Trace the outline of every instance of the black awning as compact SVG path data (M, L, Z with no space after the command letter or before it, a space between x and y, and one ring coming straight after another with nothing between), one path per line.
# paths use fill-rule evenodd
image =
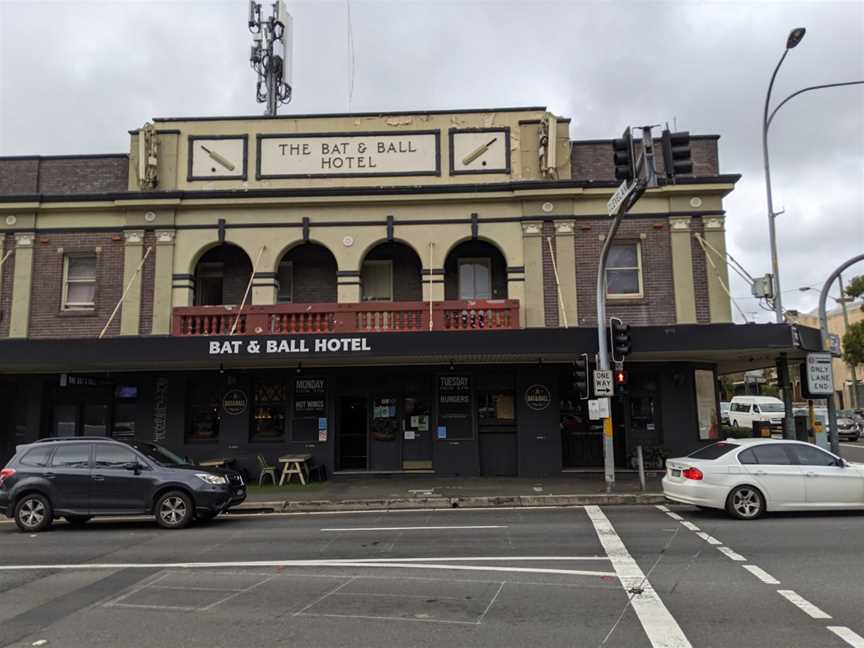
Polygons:
M10 339L0 341L0 373L27 373L100 371L173 370L231 367L327 366L460 363L492 364L545 361L566 363L582 353L597 353L597 329L581 327L572 328L472 331L395 332L340 335L321 335L200 337L144 336L98 339ZM684 361L712 363L733 370L770 366L781 352L792 358L803 357L807 350L819 350L819 331L786 324L712 324L632 328L632 352L627 361Z

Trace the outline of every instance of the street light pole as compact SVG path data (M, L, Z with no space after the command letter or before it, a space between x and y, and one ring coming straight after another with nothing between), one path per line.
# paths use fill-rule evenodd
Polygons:
M838 277L840 292L840 299L838 300L841 304L844 323L844 336L849 330L849 323L847 305L847 299L843 282L842 273ZM853 364L847 364L851 372L852 382L852 386L850 403L852 408L856 408L859 406L858 401L858 383L856 366Z
M806 32L806 28L800 27L792 30L787 38L786 47L772 74L766 95L763 114L762 135L763 160L765 175L769 228L769 237L773 277L774 307L777 323L784 323L783 313L776 240L775 217L771 187L768 149L767 140L769 124L769 110L771 94L776 76L790 50L798 45Z

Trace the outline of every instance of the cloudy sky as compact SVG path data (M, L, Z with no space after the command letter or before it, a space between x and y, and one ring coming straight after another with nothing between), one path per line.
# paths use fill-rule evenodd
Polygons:
M765 89L791 27L806 26L806 38L786 59L774 89L777 100L808 85L864 79L864 0L693 2L494 0L287 0L295 22L294 101L279 112L290 113L545 105L557 114L571 117L573 139L616 137L626 125L669 122L694 133L720 133L720 171L744 175L726 204L729 250L753 276L770 271L760 132ZM248 66L247 4L244 0L65 2L0 0L0 155L126 152L129 130L156 116L242 115L262 112L254 97L254 75ZM777 220L784 307L808 310L816 304L816 291L800 292L798 287L819 285L840 261L864 250L864 86L816 91L796 98L777 114L770 136L775 207L786 212ZM731 289L748 318L771 319L749 296L749 286L736 280Z

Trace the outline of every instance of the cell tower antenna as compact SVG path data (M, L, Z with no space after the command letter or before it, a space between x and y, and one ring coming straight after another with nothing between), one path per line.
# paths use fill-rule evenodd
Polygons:
M250 57L251 68L257 73L256 98L259 103L266 103L265 116L276 116L278 105L289 103L292 97L292 66L293 20L286 8L283 0L277 0L272 5L272 14L268 17L262 17L262 3L250 0L249 9L248 27L253 36Z

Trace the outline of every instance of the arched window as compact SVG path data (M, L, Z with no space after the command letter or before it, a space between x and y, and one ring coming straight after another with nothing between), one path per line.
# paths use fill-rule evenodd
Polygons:
M422 301L422 264L418 255L410 246L397 242L388 242L377 245L368 252L361 266L361 301Z
M277 303L335 303L337 299L337 262L332 253L324 246L313 243L304 243L293 248L284 254L277 269L277 281L279 286L277 296Z
M445 300L507 299L507 285L506 262L502 253L493 245L484 241L473 240L463 242L452 249L445 260Z
M252 272L252 265L248 256L240 247L229 244L222 244L209 250L199 259L195 269L195 284L194 305L203 305L241 304L242 300Z

